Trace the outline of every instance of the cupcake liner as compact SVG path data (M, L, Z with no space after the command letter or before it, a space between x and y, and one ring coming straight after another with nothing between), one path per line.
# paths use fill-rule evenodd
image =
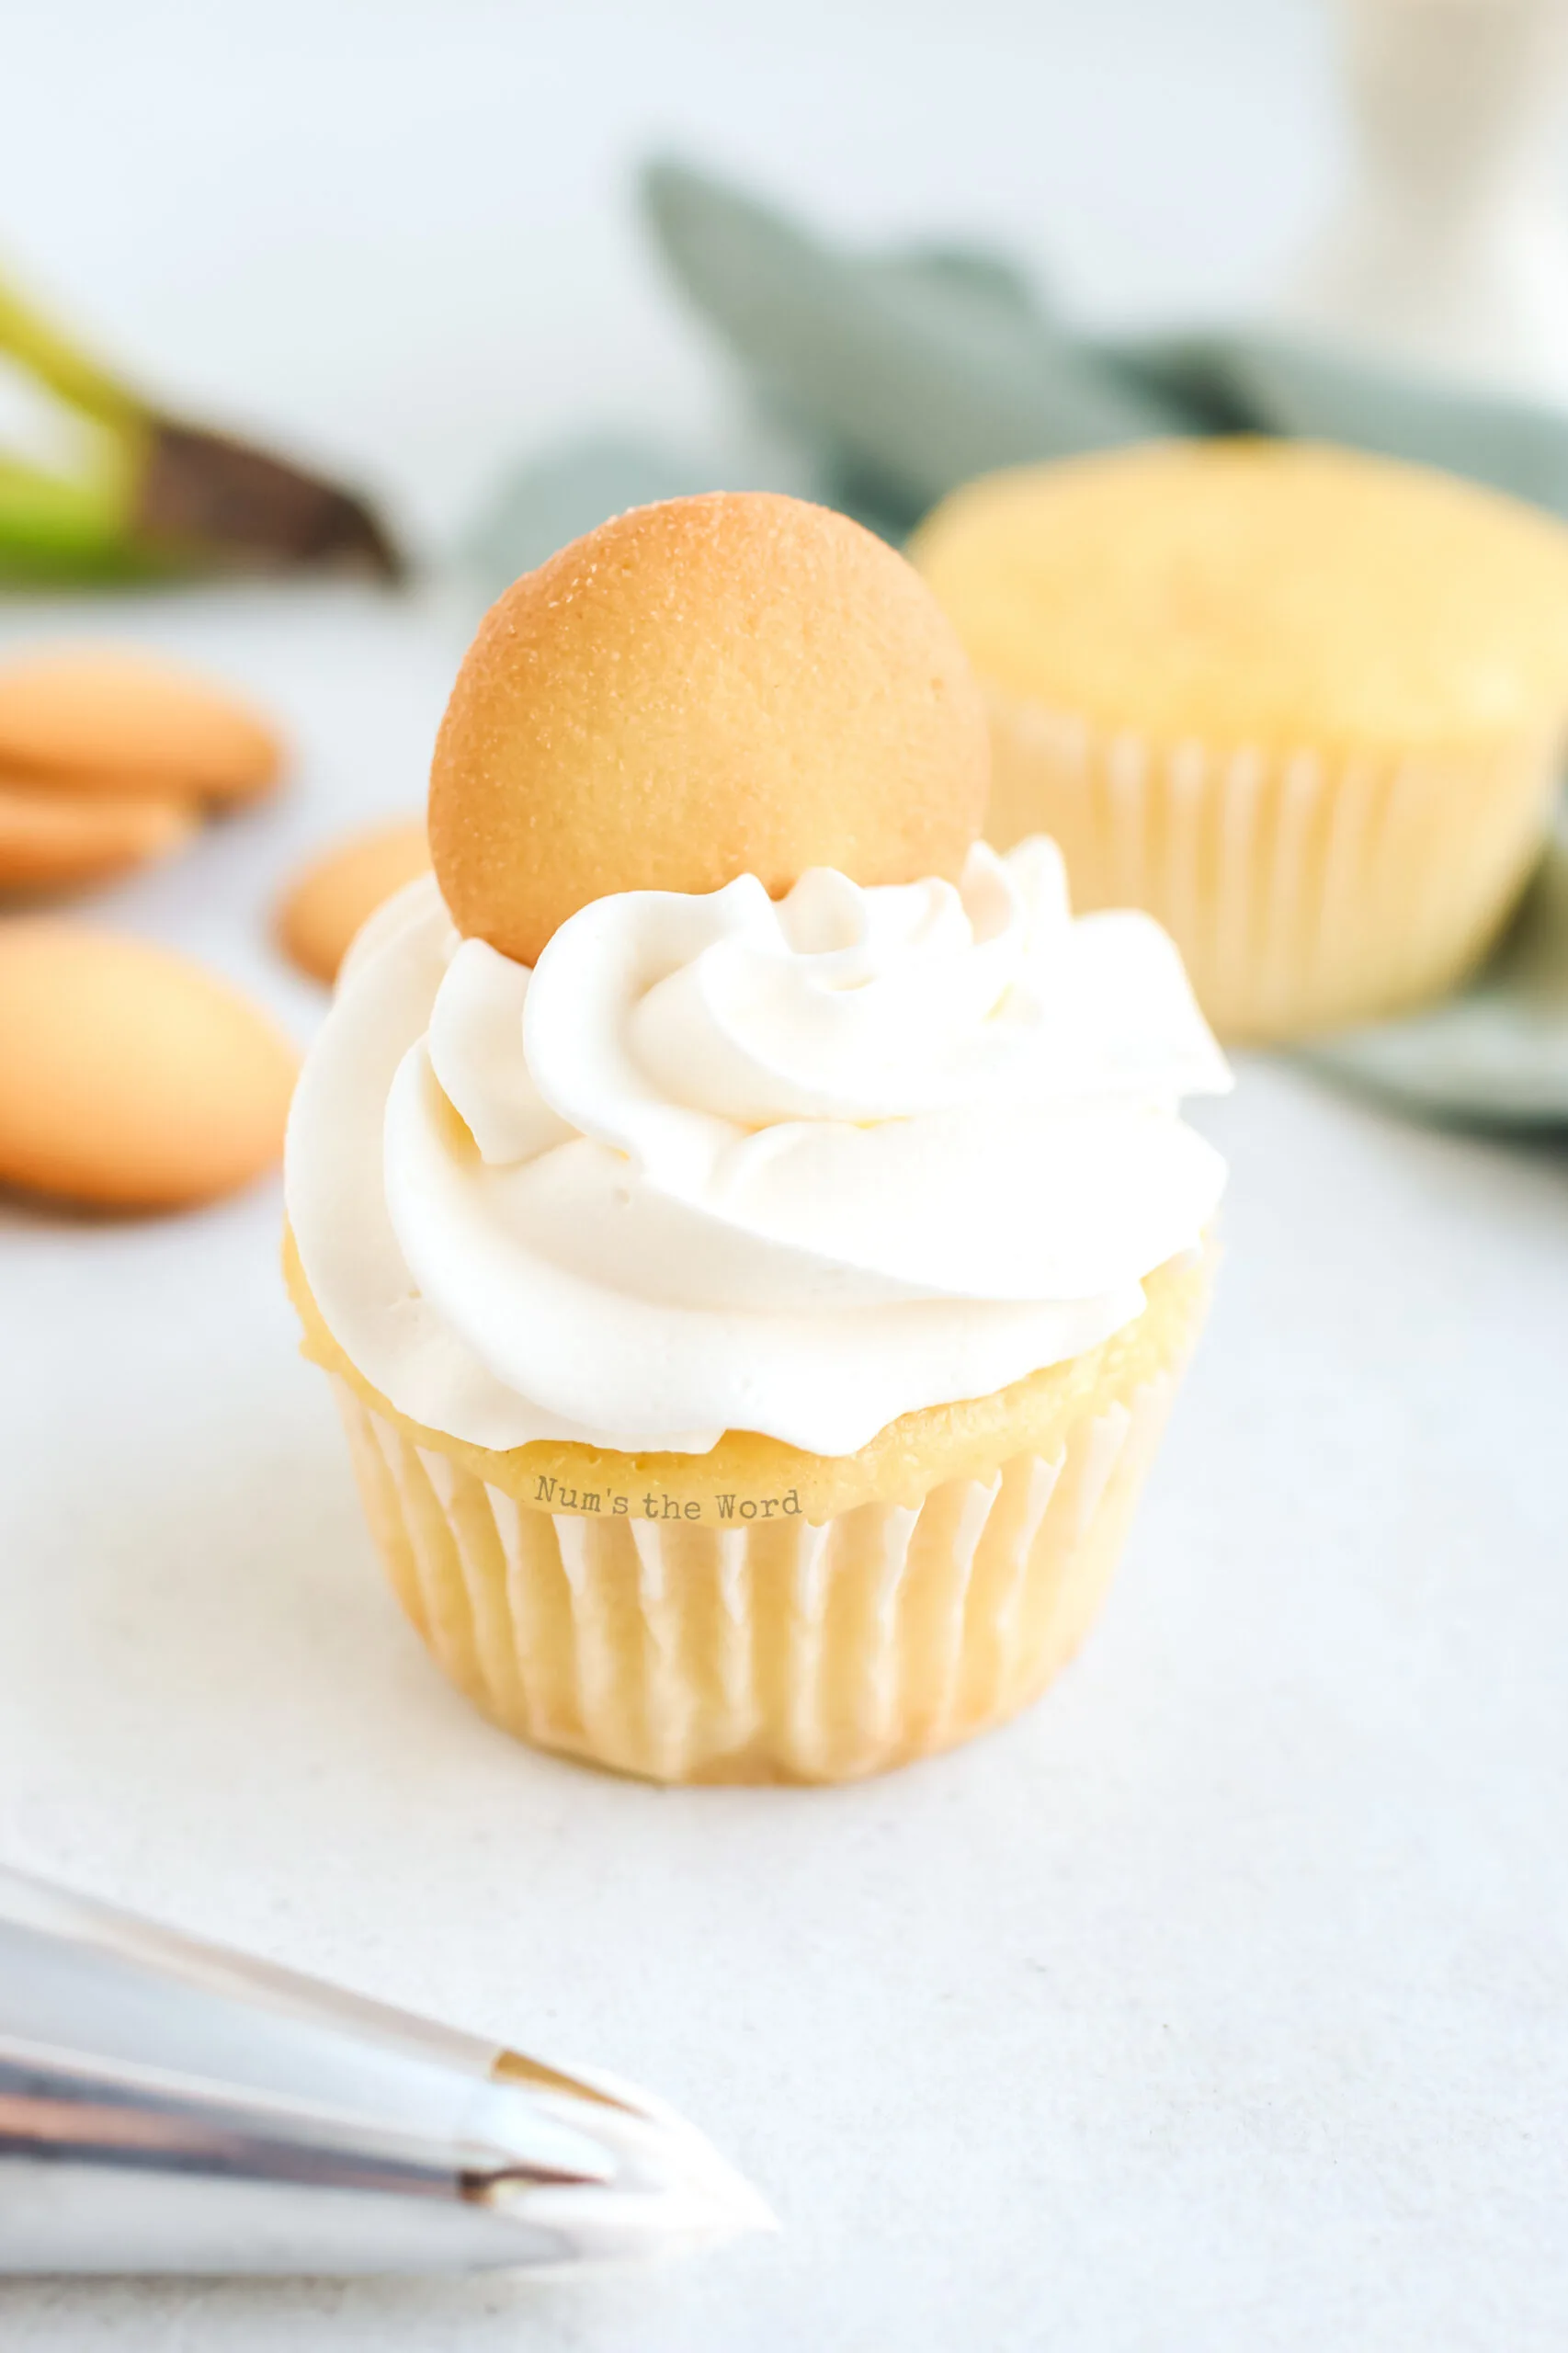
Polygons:
M374 1410L346 1379L334 1378L369 1522L403 1606L449 1677L499 1725L527 1741L662 1782L853 1779L959 1743L1029 1703L1077 1648L1099 1605L1179 1378L1171 1365L1070 1425L1054 1456L1019 1455L986 1477L937 1484L916 1507L867 1502L818 1525L783 1505L767 1515L753 1497L735 1502L733 1524L695 1526L628 1511L537 1509Z
M1445 992L1483 957L1522 888L1547 832L1556 788L1556 744L1544 736L1492 748L1383 759L1315 750L1220 749L1194 740L1164 746L1130 731L1114 731L992 693L994 768L988 836L1001 849L1035 831L1051 835L1062 850L1077 910L1134 905L1153 913L1176 940L1206 1017L1229 1040L1258 1042L1301 1036L1397 1011Z

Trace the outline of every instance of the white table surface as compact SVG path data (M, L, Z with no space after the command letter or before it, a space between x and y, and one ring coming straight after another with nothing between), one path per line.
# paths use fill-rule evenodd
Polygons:
M1220 1302L1105 1620L1079 1663L1024 1722L945 1761L843 1792L657 1792L528 1756L473 1718L430 1668L380 1583L321 1378L301 1363L277 1277L274 1186L195 1217L121 1226L0 1209L0 1854L476 2029L637 2075L686 2107L778 2206L784 2235L655 2274L543 2288L520 2281L0 2285L0 2345L46 2353L400 2353L526 2345L551 2353L986 2353L1560 2348L1568 2329L1564 1817L1568 1802L1568 1155L1418 1131L1275 1063L1248 1063L1234 1099L1202 1118L1234 1160ZM500 457L585 412L703 426L702 352L640 277L606 171L650 131L679 131L862 225L947 216L1001 229L1038 200L1040 236L1113 306L1226 292L1290 226L1324 167L1303 11L1269 5L860 10L846 29L792 8L808 49L690 5L671 10L676 63L630 12L585 7L545 39L545 13L472 6L116 11L62 3L12 33L40 95L0 146L0 224L147 369L328 453L358 450L418 532L447 529ZM183 942L264 993L303 1038L320 1004L268 951L264 911L301 847L358 814L412 806L467 621L437 600L297 589L0 612L0 636L99 625L193 656L248 684L289 722L300 749L294 791L94 906L104 919ZM550 67L521 81L514 138L494 65L530 39ZM555 191L559 233L505 260L506 238ZM68 72L92 55L68 157L59 130ZM459 231L477 195L494 206L475 256Z

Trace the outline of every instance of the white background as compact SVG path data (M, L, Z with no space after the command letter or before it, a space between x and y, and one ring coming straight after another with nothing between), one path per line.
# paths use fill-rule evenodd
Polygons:
M1235 1168L1219 1306L1106 1620L1080 1662L1031 1719L958 1756L852 1791L659 1793L529 1756L476 1722L428 1667L379 1584L320 1379L299 1363L277 1278L273 1188L193 1218L124 1227L0 1209L0 1853L504 2038L639 2075L688 2109L778 2206L784 2236L652 2277L579 2283L0 2285L0 2344L55 2353L540 2347L591 2353L986 2353L1558 2348L1568 2328L1564 1892L1568 1165L1562 1152L1426 1134L1256 1061L1232 1103L1204 1116ZM528 8L436 0L281 0L266 9L52 1L6 12L0 243L32 282L167 395L359 473L428 547L450 539L506 463L585 425L653 426L698 442L726 404L719 371L652 273L625 202L630 164L648 145L684 144L854 232L975 230L1049 262L1063 294L1097 318L1183 315L1239 303L1295 249L1334 179L1327 68L1318 17L1284 0L1061 0ZM6 640L99 626L198 657L252 687L293 731L293 791L98 904L104 917L183 941L265 994L303 1039L320 1003L269 951L265 911L302 847L361 813L417 806L431 735L467 625L459 598L308 590L169 596L122 608L0 607Z
M1048 264L1064 299L1099 317L1190 313L1236 301L1297 244L1332 180L1326 47L1313 0L272 0L263 8L213 0L13 0L6 11L6 115L0 146L0 252L151 384L207 412L265 429L369 478L423 531L441 532L472 507L498 466L550 434L597 422L692 424L713 397L710 358L657 280L628 200L636 159L670 145L749 177L844 233L975 232Z

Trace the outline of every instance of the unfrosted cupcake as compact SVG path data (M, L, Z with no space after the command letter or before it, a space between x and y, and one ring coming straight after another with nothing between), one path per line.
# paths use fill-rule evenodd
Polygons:
M1444 991L1481 958L1514 904L1545 836L1568 721L1568 534L1541 514L1436 472L1308 444L1212 441L1150 447L994 475L954 494L920 529L910 551L957 626L991 702L996 767L987 835L1002 847L1040 830L1060 841L1080 906L1142 905L1176 938L1204 1009L1224 1036L1281 1039L1389 1013Z
M984 718L951 633L903 560L843 519L785 499L716 497L640 511L576 543L500 600L463 667L437 753L430 813L436 872L380 912L355 949L297 1095L288 1151L289 1274L311 1354L335 1376L371 1524L403 1606L452 1679L497 1722L528 1740L659 1779L848 1779L957 1742L1024 1705L1072 1652L1093 1615L1202 1312L1221 1163L1176 1115L1179 1096L1229 1083L1167 938L1137 913L1072 919L1055 850L1029 841L1004 858L973 840L984 792Z

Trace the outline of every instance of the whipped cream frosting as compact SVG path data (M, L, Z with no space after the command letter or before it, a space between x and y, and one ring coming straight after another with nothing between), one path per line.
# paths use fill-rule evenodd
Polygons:
M1165 931L1142 913L1071 915L1060 854L1039 838L1003 857L977 845L960 881L863 889L831 870L812 870L778 903L749 876L707 896L633 892L589 904L558 930L531 971L455 932L430 878L401 892L360 934L296 1092L285 1161L288 1208L306 1278L329 1330L361 1373L406 1415L493 1449L553 1438L625 1450L708 1451L727 1428L756 1430L827 1456L852 1453L901 1413L981 1395L1096 1345L1142 1312L1142 1277L1198 1243L1224 1186L1224 1163L1177 1115L1183 1094L1224 1091L1231 1079Z

